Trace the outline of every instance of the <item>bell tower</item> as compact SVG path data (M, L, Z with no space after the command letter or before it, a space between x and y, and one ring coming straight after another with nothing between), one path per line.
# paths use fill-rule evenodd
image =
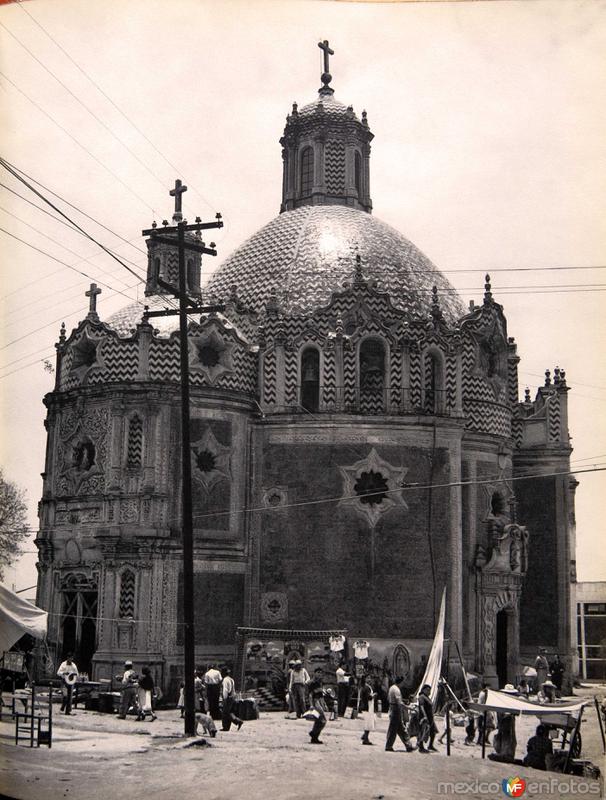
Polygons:
M373 137L368 125L366 111L359 120L351 106L346 106L335 99L328 59L334 53L326 40L317 44L323 52L323 72L321 76L322 85L315 101L299 109L297 103L293 103L292 111L287 117L284 133L281 139L283 164L283 178L281 212L308 205L344 205L371 213L372 209L369 180L370 143Z

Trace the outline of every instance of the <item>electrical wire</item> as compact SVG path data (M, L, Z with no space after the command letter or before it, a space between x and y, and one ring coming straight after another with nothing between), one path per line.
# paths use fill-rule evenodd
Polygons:
M494 478L471 481L461 481L430 485L408 483L396 489L381 490L380 494L391 494L403 491L416 491L432 489L453 488L474 485L481 485L492 484L496 481L504 481L511 482L515 481L539 479L549 477L561 477L586 473L606 471L606 466L577 470L529 475L503 477L499 476ZM197 519L202 518L224 516L231 514L272 511L282 511L288 508L297 508L312 505L319 505L327 503L340 503L352 500L358 500L363 496L371 496L378 493L374 491L358 495L331 497L285 504L278 506L265 506L236 509L223 512L209 512L201 514L194 514L193 517Z
M172 163L147 135L142 129L138 127L128 115L102 88L82 67L71 55L24 6L21 2L19 6L27 15L44 33L64 55L97 90L122 116L153 149L176 174L183 175L182 171ZM184 176L184 180L210 209L214 209L212 205L208 201L192 183L189 179Z
M80 231L89 239L108 254L112 258L120 264L129 272L134 276L141 280L141 276L136 273L120 259L116 256L110 250L88 233L55 205L47 198L24 179L17 170L10 165L0 155L0 164L31 191L65 219L71 223L74 227Z
M150 169L148 165L115 133L107 123L102 119L83 101L39 58L4 24L0 21L0 25L49 75L99 124L147 171L154 179L158 181L163 188L165 187L164 181Z
M63 126L49 114L46 110L30 97L15 83L6 74L0 70L0 76L9 83L36 108L91 157L97 163L122 185L131 194L149 210L155 215L154 209L136 192L109 167L95 155Z

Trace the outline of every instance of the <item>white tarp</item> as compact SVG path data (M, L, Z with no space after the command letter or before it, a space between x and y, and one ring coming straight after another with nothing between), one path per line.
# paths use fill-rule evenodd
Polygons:
M469 703L469 707L480 712L487 711L506 712L516 714L530 714L541 716L555 714L577 714L586 705L586 701L572 702L563 702L544 704L523 699L517 696L488 688L486 704Z
M4 651L8 651L24 634L28 633L37 638L42 638L46 637L48 613L37 607L4 586L0 584L0 658Z
M446 587L444 588L441 603L439 618L434 639L423 678L415 696L417 697L423 685L429 684L431 687L430 697L433 704L437 698L439 679L440 681L444 643L445 614Z

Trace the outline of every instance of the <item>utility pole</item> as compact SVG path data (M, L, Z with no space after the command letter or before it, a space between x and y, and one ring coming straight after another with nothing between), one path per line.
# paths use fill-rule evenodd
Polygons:
M158 284L179 299L179 310L145 311L144 320L153 317L179 315L180 345L182 476L182 519L183 587L184 661L184 697L185 705L184 732L186 736L194 736L196 732L194 679L195 659L193 539L190 438L190 407L188 341L187 336L188 314L202 314L225 309L223 305L203 305L188 297L185 257L185 250L213 256L218 255L213 244L208 249L203 242L197 243L186 240L185 234L223 226L220 214L216 214L216 222L202 223L198 216L194 224L188 225L182 214L182 195L187 189L180 180L176 180L175 187L169 194L175 198L175 209L172 221L178 223L171 227L166 224L159 230L154 222L153 228L142 231L143 236L150 236L153 241L178 247L178 263L179 283L178 288L158 278Z

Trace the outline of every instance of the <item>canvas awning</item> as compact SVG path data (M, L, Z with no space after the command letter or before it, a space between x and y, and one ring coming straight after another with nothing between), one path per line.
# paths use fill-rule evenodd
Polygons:
M468 704L471 709L481 712L488 711L494 711L499 713L526 714L541 716L555 714L570 714L577 715L587 703L583 701L577 702L563 702L544 704L527 700L504 692L487 689L487 699L485 704L473 703Z
M29 634L36 638L42 638L46 637L48 613L29 602L7 588L0 584L0 656L4 651L8 651L25 633Z

